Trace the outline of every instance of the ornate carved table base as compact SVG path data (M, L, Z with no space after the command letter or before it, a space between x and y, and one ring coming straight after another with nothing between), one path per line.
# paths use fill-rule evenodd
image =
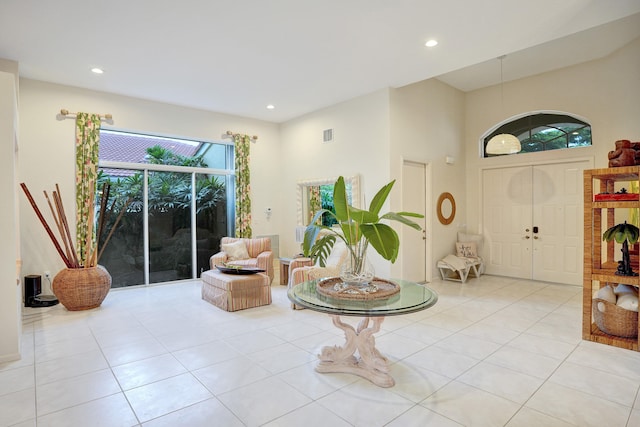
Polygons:
M389 373L390 369L390 361L375 348L375 340L373 335L380 330L384 317L380 316L371 318L367 317L363 318L355 329L350 325L342 322L339 315L331 315L334 325L345 332L346 343L342 346L329 346L323 347L319 356L320 361L316 368L316 372L327 373L348 373L358 375L381 387L391 387L396 383ZM370 318L374 325L369 327ZM359 357L354 356L357 350Z

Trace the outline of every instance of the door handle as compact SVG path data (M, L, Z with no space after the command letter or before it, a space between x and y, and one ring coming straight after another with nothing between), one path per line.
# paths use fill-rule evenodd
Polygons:
M536 239L536 240L540 238L536 235L535 237L534 235L534 239Z
M422 239L425 240L426 240L426 230L423 229L422 232Z
M528 239L532 238L528 235L527 235L523 238Z

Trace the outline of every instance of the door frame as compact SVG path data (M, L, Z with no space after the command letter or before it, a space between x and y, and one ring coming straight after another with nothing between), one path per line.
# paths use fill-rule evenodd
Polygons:
M432 166L431 162L427 160L401 156L400 163L400 177L402 177L403 168L406 162L425 165L425 208L425 231L426 235L425 246L425 281L430 283L433 279L433 266L435 263L433 260L433 241L431 237L433 216L432 212L433 202L432 197L433 177ZM409 232L415 232L415 230L408 230L400 229L400 233ZM401 264L400 268L403 272L403 267ZM404 186L403 182L399 183ZM401 205L403 200L401 198ZM402 234L399 236L402 238Z
M595 160L593 156L586 156L584 157L573 157L555 160L542 160L535 162L525 162L503 163L495 165L480 166L478 169L478 192L479 196L477 205L478 213L479 230L484 230L485 223L484 218L484 200L485 198L483 190L484 186L483 179L485 170L501 169L514 167L533 167L554 164L560 164L580 162L587 162L586 170L594 168ZM580 239L584 239L584 230L581 230L582 235ZM485 248L488 247L490 252L490 246L485 241Z

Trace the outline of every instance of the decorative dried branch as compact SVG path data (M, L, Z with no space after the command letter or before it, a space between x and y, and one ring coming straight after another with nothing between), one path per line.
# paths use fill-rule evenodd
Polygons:
M53 233L47 222L43 216L41 212L27 187L25 183L21 183L20 185L29 201L37 216L40 221L44 227L46 231L54 245L58 253L68 268L72 268L71 261L67 257L61 247L56 237Z
M53 192L54 201L58 210L58 214L62 221L63 227L65 231L72 255L72 268L78 268L79 264L74 244L71 235L62 200L61 192L60 191L59 186L56 182L56 191Z
M115 231L120 221L127 209L133 198L129 198L124 204L114 223L101 248L98 253L97 261L99 261L111 237ZM113 204L112 207L113 209Z

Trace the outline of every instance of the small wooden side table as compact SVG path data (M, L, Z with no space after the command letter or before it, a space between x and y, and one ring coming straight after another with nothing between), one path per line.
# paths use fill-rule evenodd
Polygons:
M290 263L292 260L292 258L279 258L280 264L280 285L286 286L288 283L289 267Z

